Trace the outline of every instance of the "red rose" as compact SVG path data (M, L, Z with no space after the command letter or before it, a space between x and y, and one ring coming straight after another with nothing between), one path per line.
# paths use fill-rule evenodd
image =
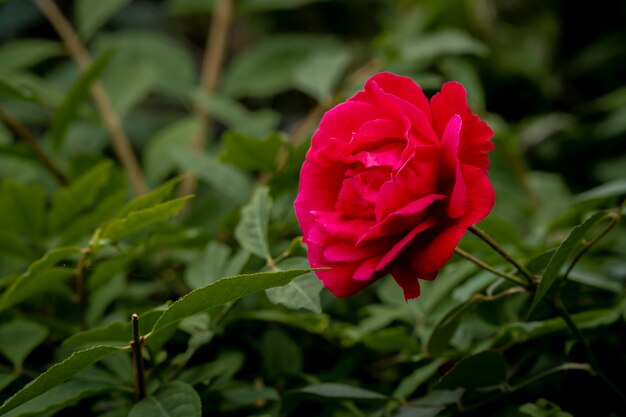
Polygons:
M494 204L495 195L487 174L493 131L471 111L466 102L466 90L457 82L448 82L429 102L419 86L409 78L380 72L366 82L364 90L326 113L312 139L311 146L301 171L299 191L295 206L311 266L315 268L329 268L315 272L326 287L337 297L349 296L389 273L402 288L406 299L416 298L420 293L419 279L432 280L453 254L456 246L468 228L488 215Z

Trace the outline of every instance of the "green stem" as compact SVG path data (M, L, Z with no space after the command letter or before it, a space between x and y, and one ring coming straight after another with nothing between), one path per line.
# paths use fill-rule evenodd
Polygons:
M138 314L134 314L131 316L132 326L132 336L133 338L130 344L133 354L133 363L136 399L139 401L146 397L145 373L144 368L144 363L142 351L144 341L144 337L140 335Z
M529 286L533 285L533 275L518 261L512 255L490 236L487 233L475 226L470 226L468 230L478 237L486 243L499 254L508 262L516 268L521 275L523 275L527 282L526 285Z
M564 304L561 299L559 290L556 296L554 302L556 308L572 333L581 345L586 356L593 370L614 393L626 404L626 397L618 387L612 382L608 378L600 368L593 352L587 340L569 314Z
M528 285L526 281L519 277L512 275L506 273L498 270L484 262L467 252L457 247L455 251L458 255L472 262L481 268L503 278L504 278L518 285L521 285L525 287Z

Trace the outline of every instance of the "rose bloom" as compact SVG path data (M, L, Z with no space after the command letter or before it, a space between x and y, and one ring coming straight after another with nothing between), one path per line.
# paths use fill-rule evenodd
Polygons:
M409 78L380 72L366 82L364 90L327 112L314 135L300 174L299 192L295 204L295 211L301 227L311 266L320 269L315 273L335 296L344 297L351 295L389 273L404 291L405 299L416 298L420 293L419 279L434 280L438 272L453 255L456 246L468 228L488 215L494 204L495 195L487 174L493 131L469 109L466 99L466 91L460 83L448 82L429 102L419 86Z

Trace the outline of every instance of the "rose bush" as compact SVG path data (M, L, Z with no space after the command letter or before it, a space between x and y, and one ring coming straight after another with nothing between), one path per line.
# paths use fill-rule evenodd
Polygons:
M487 175L489 161L487 153L492 149L492 130L470 110L466 100L466 91L460 83L448 82L429 102L420 87L409 78L387 73L379 73L370 78L361 92L326 113L312 138L311 146L301 171L299 191L295 206L312 268L325 268L316 272L326 287L336 296L343 297L350 295L390 273L403 290L406 299L416 298L420 293L419 279L432 280L453 254L456 246L468 228L488 215L494 204L495 195Z

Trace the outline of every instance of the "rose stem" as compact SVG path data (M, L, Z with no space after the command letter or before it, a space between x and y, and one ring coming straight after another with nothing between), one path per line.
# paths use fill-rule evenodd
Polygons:
M493 249L498 253L508 262L516 268L520 274L521 274L525 277L527 281L527 285L532 285L533 281L533 275L523 266L505 249L497 242L490 236L485 232L475 226L470 226L468 230L478 237L486 243Z
M132 326L132 336L133 338L130 344L133 354L133 364L135 384L135 389L136 399L139 401L146 397L144 366L142 350L144 339L140 334L139 329L139 321L137 313L131 316Z
M455 251L458 255L472 262L481 268L501 277L513 282L518 285L521 285L525 287L528 285L526 281L519 277L512 275L506 273L498 270L482 261L469 253L457 247Z

